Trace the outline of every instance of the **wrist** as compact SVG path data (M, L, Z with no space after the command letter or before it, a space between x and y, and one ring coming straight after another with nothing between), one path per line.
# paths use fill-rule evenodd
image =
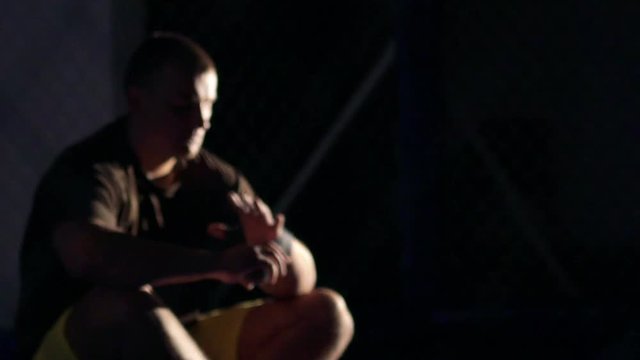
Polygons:
M290 256L291 254L292 245L293 241L295 238L292 233L287 230L288 229L283 229L280 234L276 237L275 242L279 244L281 248L285 251L286 254Z
M195 267L197 272L204 275L204 278L208 279L217 280L223 280L224 276L223 268L221 262L221 257L220 253L216 253L202 249L199 253L194 262Z

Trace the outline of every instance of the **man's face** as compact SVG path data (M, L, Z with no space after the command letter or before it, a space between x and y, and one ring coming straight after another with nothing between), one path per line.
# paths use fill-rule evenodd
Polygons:
M175 66L168 65L161 71L155 84L149 89L141 91L140 101L137 109L144 120L155 147L160 147L166 151L172 156L192 158L200 151L207 131L210 127L212 112L212 107L217 98L217 92L218 78L215 70L211 69L195 76L189 76Z

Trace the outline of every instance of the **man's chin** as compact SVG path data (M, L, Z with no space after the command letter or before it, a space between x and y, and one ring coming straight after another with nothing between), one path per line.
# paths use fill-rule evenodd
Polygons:
M199 152L199 150L195 152L190 152L192 151L187 152L183 158L186 160L190 160L195 159Z
M201 146L186 146L183 152L182 157L187 160L189 160L193 159L198 155L201 150Z

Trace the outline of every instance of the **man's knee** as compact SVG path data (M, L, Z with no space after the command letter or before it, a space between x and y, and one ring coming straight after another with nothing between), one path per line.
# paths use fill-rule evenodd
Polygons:
M160 301L150 291L136 290L126 290L103 288L96 288L74 305L72 314L72 318L81 318L91 322L106 323L117 323L129 321L161 305Z
M150 291L143 289L135 290L95 289L74 306L68 320L66 328L66 338L72 351L81 359L144 358L173 358L169 354L182 359L188 353L195 359L204 358L197 346L174 314Z
M105 288L95 288L74 305L65 327L65 333L73 347L80 347L89 340L91 342L98 341L111 342L124 333L127 327L135 326L137 322L144 321L144 317L153 309L161 305L160 301L150 292L138 290L125 290Z
M333 333L343 336L351 337L354 331L354 322L352 316L344 299L340 294L333 290L325 288L318 288L308 295L307 302L307 312L311 317L314 326L318 326L329 330Z

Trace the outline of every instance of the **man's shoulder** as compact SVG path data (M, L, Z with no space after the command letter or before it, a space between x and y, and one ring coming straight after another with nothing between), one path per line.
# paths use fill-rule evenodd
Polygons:
M128 146L126 131L126 124L124 118L119 118L104 125L64 148L58 155L57 160L71 160L92 162L96 162L114 159L123 155Z
M115 121L105 125L96 131L82 139L70 145L61 151L49 167L44 178L73 176L96 171L109 171L112 169L121 169L126 162L129 161L126 151L126 135L124 132L124 127L121 121Z
M63 151L61 157L70 157L93 162L107 161L121 157L126 154L124 150L128 147L125 124L123 119L119 119L103 126L89 135L69 146Z

